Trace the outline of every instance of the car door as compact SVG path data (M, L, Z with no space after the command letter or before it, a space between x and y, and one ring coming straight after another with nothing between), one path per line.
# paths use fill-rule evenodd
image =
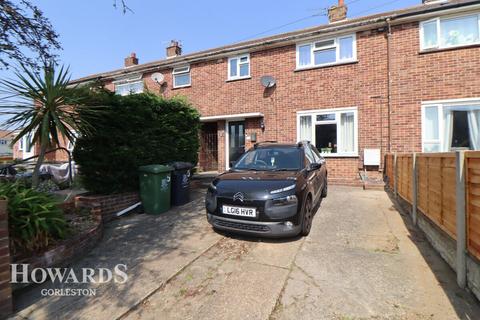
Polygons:
M322 190L327 181L326 182L327 177L327 173L326 162L325 158L321 156L320 152L318 150L315 146L311 145L311 149L315 158L315 162L316 161L321 164L321 168L318 171L318 178L320 179L321 189L319 190Z
M311 183L314 196L314 203L317 203L321 195L321 189L322 185L321 184L322 180L319 173L320 169L316 170L309 171L308 181ZM315 157L313 152L307 144L304 148L305 152L305 155L309 163L318 163Z

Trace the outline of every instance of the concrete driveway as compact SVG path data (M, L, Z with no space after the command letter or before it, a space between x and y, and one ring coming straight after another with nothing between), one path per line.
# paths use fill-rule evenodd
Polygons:
M126 284L97 285L97 295L93 297L68 297L42 298L39 294L41 288L54 287L51 283L34 288L17 296L18 318L45 319L65 318L76 319L265 319L480 319L480 304L470 295L456 286L455 275L420 234L411 228L408 218L396 211L386 193L382 191L366 191L356 188L331 186L328 196L318 211L309 237L272 241L218 234L209 227L204 216L202 193L198 193L196 201L160 216L137 215L123 218L107 226L104 241L88 255L72 267L111 267L119 263L127 264L129 278Z

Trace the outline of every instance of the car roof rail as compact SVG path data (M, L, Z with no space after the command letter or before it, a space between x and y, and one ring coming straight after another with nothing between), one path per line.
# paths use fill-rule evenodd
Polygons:
M277 143L277 141L272 140L268 140L266 141L258 142L254 144L254 148L257 148L260 144L271 143Z
M303 141L299 141L297 144L297 147L301 147L305 145L309 145L310 143L310 141L306 140L301 140Z

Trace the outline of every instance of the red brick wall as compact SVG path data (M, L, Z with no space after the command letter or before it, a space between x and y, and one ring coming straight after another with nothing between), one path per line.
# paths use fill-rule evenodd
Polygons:
M392 89L392 151L404 152L421 151L421 101L480 97L480 47L463 48L425 53L420 53L418 23L411 23L393 28L392 47L393 56L391 73Z
M260 112L264 114L265 131L260 130L260 119L246 119L246 135L257 132L257 141L272 140L283 142L297 142L296 111L306 110L338 108L357 106L359 116L359 153L361 157L363 148L385 148L387 144L387 112L386 98L387 82L387 64L384 55L386 48L386 41L384 33L368 32L357 33L357 49L358 63L334 66L294 72L296 65L295 44L270 50L251 53L251 79L232 81L227 81L227 58L204 62L191 65L192 87L173 89L171 69L159 70L164 74L167 84L161 87L150 79L150 74L144 74L144 80L148 91L170 97L176 95L185 95L203 116ZM338 158L328 158L329 168L336 167L331 172L331 178L358 180L358 168L362 163L360 158ZM219 121L219 172L225 169L225 143L224 121ZM265 89L260 83L260 78L265 75L275 76L277 83L274 89ZM247 140L247 148L252 144ZM108 88L113 89L111 84L107 84Z
M103 222L107 222L111 220L116 218L115 214L120 211L127 208L140 201L139 194L135 192L131 192L127 193L107 195L83 195L75 197L75 207L84 207L88 208L95 209L95 214L100 214L102 218Z
M9 238L8 222L7 203L5 200L0 200L0 318L2 319L7 317L12 311L12 294L10 280L11 280L10 271L10 261Z
M331 180L358 180L358 169L362 167L363 148L381 148L383 154L389 148L388 139L391 130L391 151L419 151L421 147L421 101L457 98L480 97L480 48L466 48L440 52L420 53L418 22L399 26L394 26L391 38L391 112L389 120L388 107L388 79L387 41L384 31L367 31L357 33L357 51L358 63L347 64L301 71L295 71L295 45L250 53L251 79L232 81L227 81L227 58L191 64L192 87L173 89L171 69L157 70L164 74L167 83L161 87L150 79L150 74L144 74L144 80L148 90L167 97L178 95L186 95L203 116L223 115L256 112L264 113L265 131L260 130L259 119L246 120L247 134L257 131L257 140L276 140L282 142L296 142L296 112L302 110L325 109L357 106L358 110L359 140L359 158L327 158ZM225 169L225 121L218 121L219 172ZM267 90L260 84L260 78L265 75L275 76L277 83L275 88ZM114 85L108 82L107 87L113 91Z

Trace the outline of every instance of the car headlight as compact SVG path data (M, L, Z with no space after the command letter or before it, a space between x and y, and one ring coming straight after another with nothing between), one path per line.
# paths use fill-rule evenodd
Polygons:
M288 186L284 188L274 190L270 191L270 194L275 194L291 190L292 190L297 186L294 184L289 186Z
M294 195L290 195L288 196L275 199L272 199L272 202L273 206L282 206L296 204L298 201L296 196Z

